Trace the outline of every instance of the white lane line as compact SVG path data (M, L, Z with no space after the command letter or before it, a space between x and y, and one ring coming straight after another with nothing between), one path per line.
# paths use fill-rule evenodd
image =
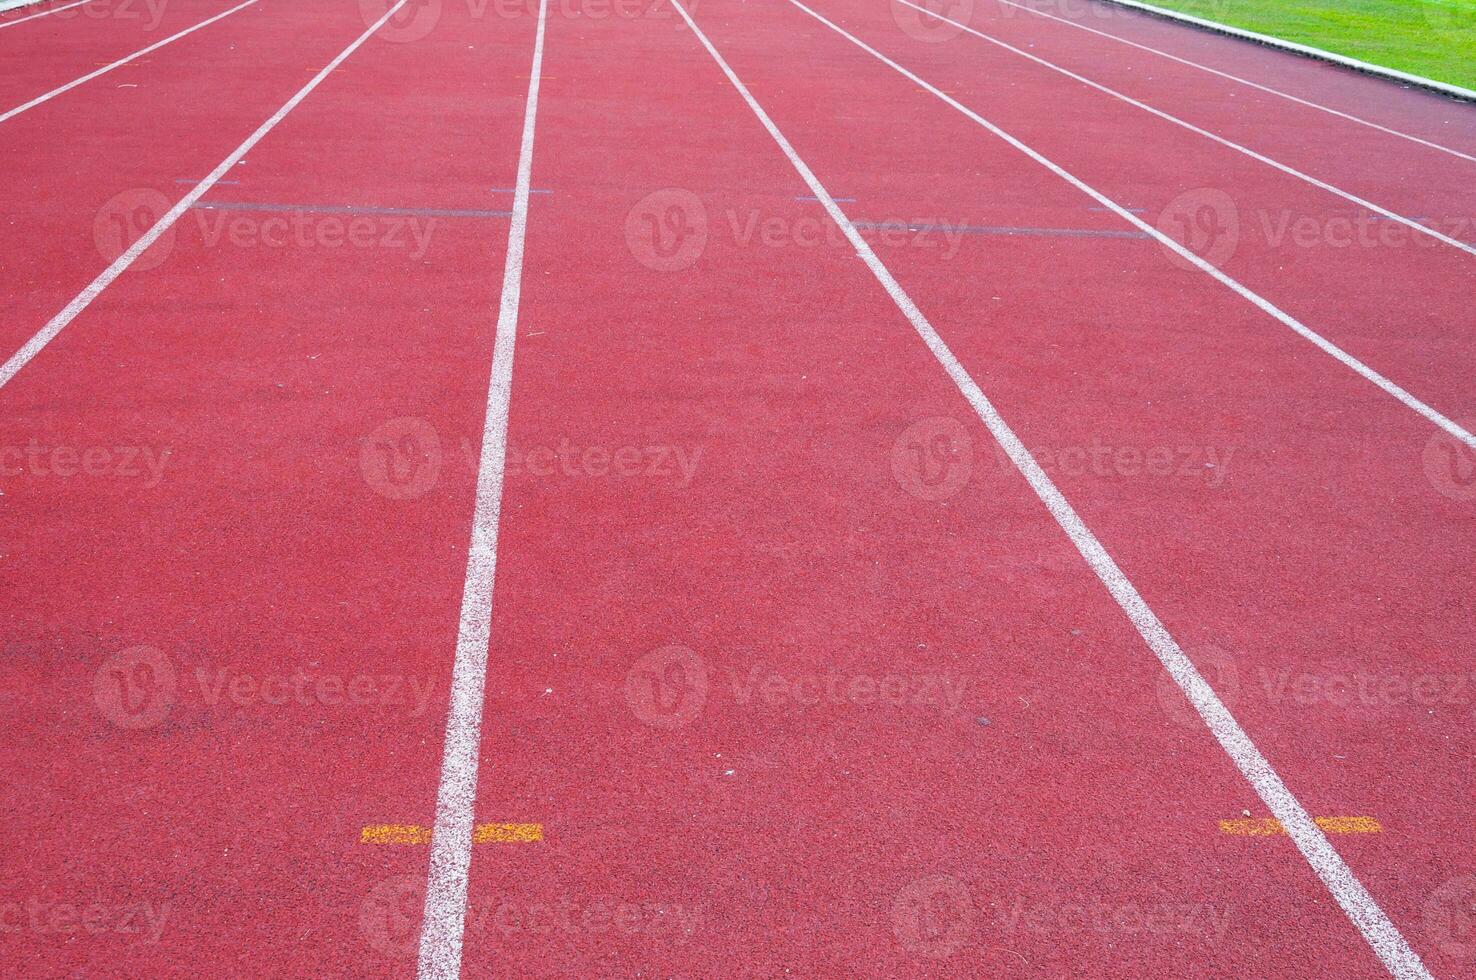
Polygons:
M966 24L932 12L908 0L898 2L955 26L977 37L1151 114L1236 151L1244 155L1391 220L1396 221L1418 232L1476 257L1476 246L1446 235L1421 223L1388 210L1360 197L1180 118L980 31Z
M1005 131L899 64L796 0L787 1L839 34L1064 180L1189 262L1432 423L1476 450L1476 436L1383 376L1198 255Z
M1000 415L810 169L677 0L672 3L835 222L1007 454L1206 723L1217 740L1289 834L1318 875L1393 975L1403 978L1429 978L1423 964L1342 859L1323 832L1288 789L1121 570Z
M135 52L5 112L0 115L0 124L22 113L85 83L220 20L257 2L257 0L245 0L247 1Z
M495 338L465 582L460 613L443 758L434 822L417 975L422 980L455 980L460 977L487 668L513 366L547 4L540 0Z
M1199 63L1053 14L1038 10L1014 0L996 0L1002 4L1021 9L1040 17L1052 20L1162 57L1293 102L1471 162L1476 162L1476 156L1400 131L1378 124L1368 120Z
M0 29L12 26L82 5L92 0L76 0L78 1L16 19L0 22ZM6 11L15 7L7 7Z
M312 91L409 0L398 0L387 12L321 70L210 173L197 184L41 329L0 367L0 388L5 385L166 231Z

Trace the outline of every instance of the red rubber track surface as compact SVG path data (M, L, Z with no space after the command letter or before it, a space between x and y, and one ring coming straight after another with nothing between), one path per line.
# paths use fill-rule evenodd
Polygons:
M34 15L62 3L19 8L0 16L0 25L30 17L35 18L0 30L0 52L4 55L6 70L0 78L0 112L8 110L170 36L235 5L211 0L153 0L152 7L139 0L94 1L86 5L57 10L45 16ZM91 83L105 89L136 82L145 69L167 50L169 45ZM112 101L150 101L148 92L113 91L106 96L94 92L93 112Z
M1385 969L1287 836L1228 835L1219 821L1270 814L719 68L669 5L580 5L548 7L517 337L475 820L542 825L542 842L474 846L462 975L1377 976ZM0 892L0 970L19 976L409 976L415 974L428 848L359 844L364 826L432 824L537 5L433 2L411 6L347 59L0 391L0 587L6 597L0 715L12 734ZM1427 421L1062 180L785 0L698 0L693 17L1092 529L1310 814L1377 818L1382 832L1330 836L1339 853L1435 976L1473 972L1472 893L1471 456ZM1357 205L964 33L938 41L894 4L817 0L809 5L1159 228L1211 201L1238 229L1221 269L1469 430L1474 255L1406 233L1339 245L1341 229L1371 227ZM6 122L3 343L8 357L385 10L368 3L264 1ZM979 3L972 26L1372 202L1476 243L1471 163L1010 7ZM1471 107L1148 17L1071 4L1061 15L1470 154L1476 150ZM229 7L180 0L155 27L59 14L0 31L13 105Z
M12 625L5 708L16 748L7 804L26 833L6 841L7 899L57 904L152 910L165 918L157 942L108 929L77 943L74 935L30 927L5 950L14 973L361 975L378 972L358 921L361 901L383 874L384 853L356 843L364 824L415 821L433 800L473 476L451 443L438 490L412 509L374 490L372 446L361 466L360 446L383 421L411 415L448 432L464 431L480 413L492 333L484 311L495 304L505 218L418 219L429 243L421 255L406 228L391 245L388 219L375 219L371 246L355 248L323 222L349 219L306 213L305 247L291 230L215 224L268 214L190 211L158 266L125 274L6 388L5 445L139 447L165 459L161 476L34 477L6 482L6 588ZM491 186L511 180L531 32L527 23L450 18L439 33L411 45L372 39L304 101L207 200L505 210ZM329 3L312 10L284 5L235 37L234 85L265 90L225 116L193 61L159 85L196 86L221 116L220 132L174 159L155 147L148 188L173 189L168 173L200 177L366 27L356 10ZM120 731L97 707L92 679L108 656L144 644L168 656L178 683L169 717L143 731ZM184 145L205 138L159 101L149 124ZM78 289L104 265L90 244L75 248L67 288ZM91 217L71 214L72 238L91 239ZM300 673L308 696L274 704ZM274 70L253 82L253 58L270 56Z

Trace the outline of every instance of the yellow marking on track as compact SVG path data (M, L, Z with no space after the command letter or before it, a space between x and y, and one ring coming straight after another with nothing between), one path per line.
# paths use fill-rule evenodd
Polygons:
M433 828L414 825L386 825L366 825L361 831L359 842L363 844L386 845L425 845L431 842ZM472 840L473 844L537 842L543 840L543 829L541 824L492 823L478 825L474 828Z
M1380 833L1383 829L1381 823L1375 818L1363 816L1314 817L1314 822L1326 832L1336 834ZM1285 829L1279 820L1272 818L1251 818L1218 821L1221 831L1227 834L1241 836L1271 836L1285 834Z
M1316 818L1315 822L1324 830L1330 833L1346 834L1363 833L1378 833L1383 831L1381 823L1375 818L1364 816L1346 816L1344 817L1324 817Z
M475 827L472 840L474 844L491 843L506 843L535 842L543 840L543 829L541 824L483 824Z
M371 825L363 828L360 837L360 844L429 844L431 839L431 828L409 825Z

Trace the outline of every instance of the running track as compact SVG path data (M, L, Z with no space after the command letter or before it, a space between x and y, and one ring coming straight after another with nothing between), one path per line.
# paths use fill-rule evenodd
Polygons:
M1452 101L1093 3L978 0L922 11L899 0L559 0L171 1L155 7L92 0L0 14L0 115L6 152L0 440L0 567L7 604L0 706L9 732L0 959L8 976L932 975L1465 976L1476 974L1471 573L1476 444L1476 109Z

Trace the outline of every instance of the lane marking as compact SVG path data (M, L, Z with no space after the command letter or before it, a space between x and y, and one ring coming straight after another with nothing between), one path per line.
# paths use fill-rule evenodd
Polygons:
M1266 836L1285 835L1287 831L1282 822L1274 818L1248 818L1219 821L1219 829L1225 834L1239 836ZM1317 817L1314 821L1324 832L1337 834L1357 834L1380 833L1384 829L1377 819L1365 816L1342 816L1338 817Z
M92 0L78 0L75 2L16 19L0 22L0 29L12 26L65 10L80 6ZM5 8L5 10L14 9L20 5Z
M387 824L365 826L361 831L359 843L375 845L425 845L431 843L433 835L431 827ZM490 823L477 825L472 834L472 844L540 842L544 840L542 824Z
M1476 436L1308 327L1295 318L1148 223L1007 132L797 0L787 1L825 25L920 87L934 95L973 121L1156 240L1231 290L1441 429L1476 450Z
M1107 32L1096 29L1056 15L1037 10L1014 0L998 0L998 2L1095 34L1232 81L1379 131L1475 163L1476 156L1400 131L1375 123L1371 121L1246 79Z
M1125 94L955 20L932 12L910 0L897 0L903 4L957 27L977 37L1160 118L1236 151L1248 157L1391 220L1396 221L1447 245L1476 257L1476 247L1391 211L1324 181Z
M258 0L246 0L236 6L157 42L33 99L0 115L0 124L22 113L106 73L220 20L256 3Z
M852 223L858 228L963 234L1022 236L1099 237L1145 239L1151 237L1142 232L1113 229L1072 229L1029 227L944 225L904 223L897 221L872 221L853 219Z
M192 207L198 210L222 210L260 212L279 212L296 213L305 212L335 214L361 214L448 217L471 217L476 218L511 217L512 211L413 208L343 205L252 203L218 202L196 202Z
M546 22L547 0L541 0L531 64L491 369L464 590L461 605L442 764L429 866L418 962L419 980L456 980L460 975L484 702L513 367L536 118Z
M194 187L114 261L0 367L0 387L4 386L166 231L204 194L234 166L294 108L375 32L409 1L398 0L379 19L323 68L212 171Z
M541 824L482 824L473 829L472 844L537 842L543 840L543 829Z
M1274 815L1282 821L1305 858L1394 976L1428 978L1423 964L1250 739L1113 559L1071 506L838 205L686 11L680 0L671 2L820 202L983 422L1194 707L1217 740ZM830 23L810 11L821 23Z

